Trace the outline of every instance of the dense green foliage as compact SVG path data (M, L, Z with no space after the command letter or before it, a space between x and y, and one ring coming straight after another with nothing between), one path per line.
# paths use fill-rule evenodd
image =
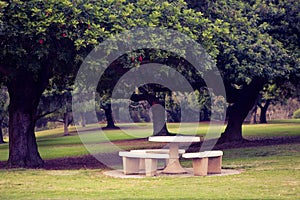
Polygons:
M219 56L217 60L218 64L218 68L222 70L225 79L229 79L231 83L242 84L249 83L254 77L262 77L268 82L279 78L281 79L289 77L299 65L296 61L299 57L299 26L299 16L295 10L299 10L299 1L277 1L280 3L275 3L275 1L206 1L202 2L188 1L190 6L195 9L200 10L213 21L221 19L230 25L229 34L221 34L217 35L217 42L220 52Z

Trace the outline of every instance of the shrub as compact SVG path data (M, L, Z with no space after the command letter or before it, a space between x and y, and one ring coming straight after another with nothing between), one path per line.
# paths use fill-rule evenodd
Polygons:
M300 117L300 109L296 110L293 114L293 118L295 119L299 119Z

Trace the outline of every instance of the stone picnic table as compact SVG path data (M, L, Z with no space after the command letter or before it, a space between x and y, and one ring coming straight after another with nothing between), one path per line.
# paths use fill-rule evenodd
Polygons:
M164 168L163 173L170 174L179 174L186 173L186 171L181 165L179 161L179 145L184 143L187 144L195 142L199 142L201 141L201 137L193 136L153 136L148 138L149 141L154 142L160 142L169 143L169 160L166 167Z

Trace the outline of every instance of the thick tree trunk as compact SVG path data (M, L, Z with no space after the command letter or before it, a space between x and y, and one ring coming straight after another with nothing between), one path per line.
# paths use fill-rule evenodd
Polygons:
M258 95L262 88L264 84L264 81L260 79L254 79L249 85L244 87L240 92L232 106L229 107L228 114L228 123L224 133L223 132L221 136L219 139L218 143L222 143L236 141L241 141L243 140L242 133L242 125L249 112L253 107L256 101Z
M107 127L106 125L105 129L117 129L120 127L115 126L114 119L112 114L112 110L111 105L109 102L103 109L104 109L107 122Z
M22 73L18 74L18 79L14 80L8 84L8 89L10 97L9 114L9 152L8 167L13 168L26 167L32 168L41 167L44 163L39 154L35 135L34 131L36 119L36 113L39 100L48 82L46 81L49 79L42 79L46 82L40 82L36 80L32 74L24 70ZM42 76L38 78L46 78Z
M10 112L9 137L9 154L8 167L12 168L15 167L40 167L43 165L43 161L40 156L38 150L35 136L34 131L35 123L34 125L34 120L32 117L32 113L25 112L20 109L15 109Z
M153 135L156 136L165 136L170 135L170 134L167 128L165 116L165 110L163 106L159 104L155 104L150 108L152 109L153 123Z
M260 123L262 124L267 123L266 114L267 110L264 106L261 110L260 117Z
M200 113L200 121L210 121L211 113L211 111L206 107L204 107Z
M162 136L173 135L168 131L166 123L165 114L164 104L159 102L158 98L155 97L155 96L148 94L135 94L131 96L131 100L136 102L146 100L152 107L151 106L152 111L153 131L153 135L158 136Z
M257 124L257 116L256 118L257 112L257 106L255 105L253 109L251 111L250 124Z

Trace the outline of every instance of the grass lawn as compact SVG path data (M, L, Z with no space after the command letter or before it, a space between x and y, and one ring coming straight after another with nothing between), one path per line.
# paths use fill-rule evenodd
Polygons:
M300 143L268 146L228 149L224 150L223 168L242 170L242 174L217 177L154 177L139 179L118 179L105 176L102 169L60 170L39 170L17 169L12 170L0 169L0 199L123 199L300 199ZM37 136L40 152L44 159L67 157L71 157L88 154L77 134L62 138L62 129L55 130L38 132ZM292 121L275 121L265 125L244 125L243 129L245 137L296 136L300 136L300 120ZM139 128L133 129L122 125L126 133L119 130L107 131L107 136L111 140L120 140L136 138L138 136L144 137L151 132L151 127L146 126L146 131ZM8 145L0 145L0 160L7 160ZM186 134L191 133L195 127L195 124L186 124ZM197 131L198 134L203 134L208 125L201 124ZM175 133L179 126L174 124L169 124L170 130ZM184 166L191 167L191 161L183 161ZM106 152L106 148L100 150ZM93 139L91 136L91 144Z

